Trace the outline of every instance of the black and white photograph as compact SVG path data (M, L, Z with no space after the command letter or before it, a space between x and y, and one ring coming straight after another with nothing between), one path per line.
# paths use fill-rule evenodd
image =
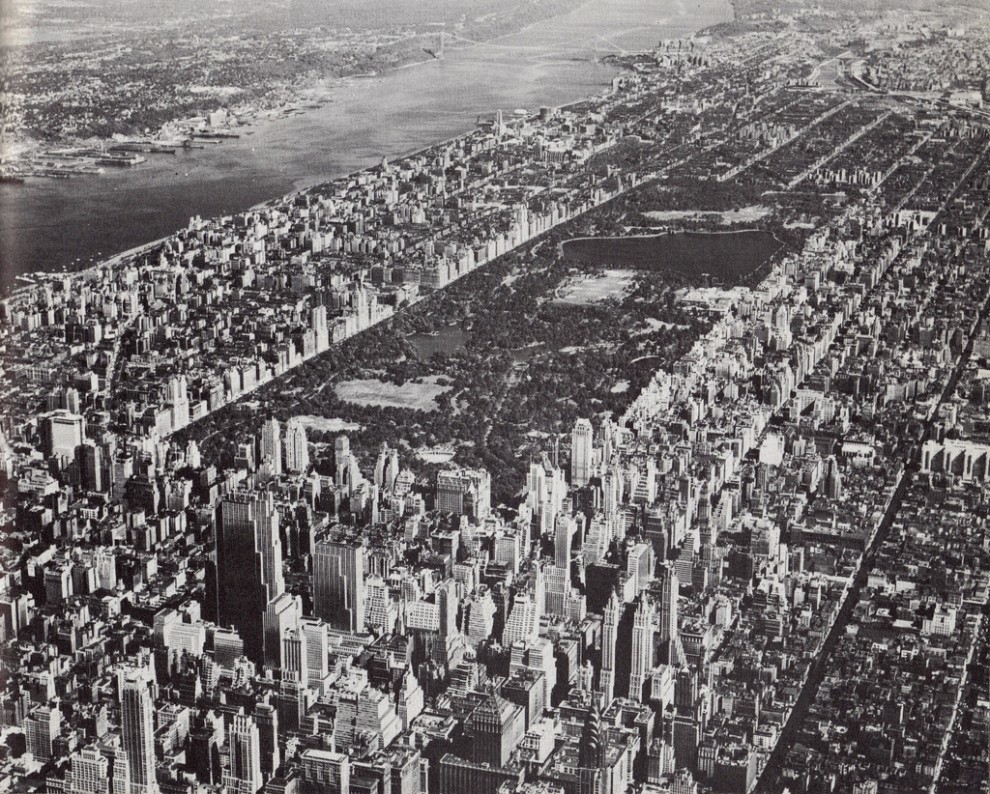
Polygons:
M0 794L990 794L990 0L0 0Z

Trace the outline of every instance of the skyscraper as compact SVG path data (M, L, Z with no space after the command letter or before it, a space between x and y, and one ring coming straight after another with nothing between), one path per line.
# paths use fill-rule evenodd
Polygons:
M463 515L467 515L475 520L481 520L489 515L491 504L491 477L487 470L460 469L439 472L437 478L437 511Z
M154 742L154 704L148 684L143 676L135 674L124 680L121 695L121 731L122 741L126 754L131 786L131 794L154 794L158 791Z
M39 424L42 450L46 455L55 455L70 459L74 458L78 446L83 443L86 435L86 423L84 417L63 409L57 409L41 417Z
M308 678L305 682L309 688L320 689L329 673L329 646L326 623L308 617L301 622L300 629L305 638L306 666Z
M622 605L614 589L613 589L604 610L602 634L602 653L601 669L599 679L599 689L603 696L603 703L608 704L612 702L615 690L615 656L619 622Z
M282 649L283 645L282 639L285 632L297 629L302 612L302 606L300 597L282 593L268 603L264 613L263 620L264 666L277 670L283 666L284 660Z
M70 759L70 768L65 780L65 794L110 794L109 760L94 746L81 749L73 754Z
M678 608L679 580L673 563L667 562L660 567L660 584L659 622L657 635L658 651L658 660L664 664L679 665L684 662L684 655L678 632Z
M643 698L643 688L653 664L655 624L653 609L645 594L642 594L635 613L632 634L632 649L630 675L629 697L634 700L642 702Z
M280 423L274 418L270 418L262 425L260 444L260 460L269 459L270 470L274 475L282 472L282 447Z
M365 627L365 576L367 564L367 547L357 539L321 540L316 546L313 577L314 610L317 615L335 628L355 632L363 632Z
M286 470L293 473L305 473L309 467L309 459L308 444L305 427L299 419L293 418L287 423L285 445Z
M227 736L229 759L229 769L223 781L225 788L232 794L254 794L261 789L263 782L261 770L261 754L259 730L251 717L240 714L234 717Z
M473 710L465 721L464 732L471 738L472 748L472 760L478 763L487 763L495 768L505 765L525 733L525 712L523 708L493 693Z
M285 591L282 564L282 550L279 532L279 517L271 493L236 493L225 498L221 503L219 524L217 532L217 595L220 623L237 628L244 642L246 656L256 662L262 661L264 656L263 615L269 603Z
M259 737L261 761L261 772L263 779L270 779L281 764L278 736L278 715L276 709L268 702L256 704L254 709L253 718L258 731Z
M843 491L842 475L835 455L828 457L826 475L824 479L824 488L826 495L830 500L835 501L841 500Z
M105 491L103 452L101 448L91 442L85 442L77 448L77 459L79 466L81 483L84 488L91 491L100 492Z
M308 686L308 653L306 636L299 628L285 629L282 638L282 663L280 667L283 673L291 674L293 678Z
M26 738L27 750L36 760L44 762L49 760L53 757L52 748L53 740L57 737L61 726L61 712L57 707L39 706L24 721L24 727Z
M571 484L579 488L589 483L593 458L593 427L588 419L582 418L577 420L571 435Z
M577 520L567 512L562 512L557 515L555 523L555 566L570 570L572 542L577 526Z

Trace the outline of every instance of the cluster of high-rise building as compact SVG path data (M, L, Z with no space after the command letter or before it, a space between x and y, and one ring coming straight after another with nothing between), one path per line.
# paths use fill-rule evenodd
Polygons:
M7 495L0 606L5 676L0 713L9 748L0 755L0 786L74 794L616 794L748 794L759 780L800 793L906 791L933 784L967 758L960 714L979 717L980 706L953 694L971 685L967 666L985 643L988 453L986 420L990 251L986 205L988 126L972 119L922 120L911 142L883 163L869 193L853 197L798 250L778 256L758 285L682 294L708 328L684 357L657 371L621 416L581 417L531 463L516 506L493 504L490 471L451 465L426 479L412 472L403 438L382 446L367 467L342 433L315 458L300 419L240 429L232 466L223 468L171 434L438 287L615 194L629 175L602 177L580 165L621 127L657 78L644 66L621 92L596 107L493 128L235 218L193 223L151 257L17 295L3 306L12 380L0 449ZM877 108L817 98L798 124L782 82L783 58L767 75L768 121L739 118L742 132L697 148L702 159L735 139L743 148L707 175L732 179L760 166L752 142L770 140L778 153L822 118L850 144L889 133ZM724 59L680 43L659 48L654 65L701 84L701 74L730 78ZM694 116L720 95L708 85L659 114ZM632 183L689 156L680 151L642 165ZM938 163L920 164L916 152L938 152ZM807 172L797 160L783 176Z

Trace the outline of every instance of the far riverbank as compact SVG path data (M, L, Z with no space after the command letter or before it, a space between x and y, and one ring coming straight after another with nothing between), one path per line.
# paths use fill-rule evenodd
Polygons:
M278 197L368 167L384 157L399 157L472 129L479 116L490 117L498 108L510 114L518 107L533 111L543 105L562 106L603 92L618 70L599 62L605 54L649 49L661 39L685 36L733 17L727 0L706 0L681 10L675 0L652 5L635 0L592 0L576 11L534 24L523 32L448 53L444 61L434 60L372 77L345 80L322 107L252 126L253 133L204 150L181 150L173 156L152 157L125 173L114 171L98 176L0 186L0 290L9 291L18 275L36 272L79 271L114 254L169 235L188 224L190 216L214 217L239 212Z

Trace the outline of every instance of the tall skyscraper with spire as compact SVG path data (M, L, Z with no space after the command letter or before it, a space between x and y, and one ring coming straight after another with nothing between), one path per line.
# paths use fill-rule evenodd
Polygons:
M599 689L606 704L611 703L615 692L615 677L616 645L618 638L618 629L622 606L614 589L604 609L602 634L601 667L599 678Z
M126 754L130 783L130 794L155 794L159 791L157 783L154 737L154 703L146 678L135 673L124 680L121 693L121 739Z
M640 597L634 618L632 634L632 649L630 673L629 698L642 703L644 685L648 678L653 665L654 650L655 620L654 611L651 603L644 592Z
M673 562L665 562L660 569L660 585L659 615L657 637L658 651L657 655L660 662L676 666L682 665L685 661L683 648L678 631L678 606L679 582Z

